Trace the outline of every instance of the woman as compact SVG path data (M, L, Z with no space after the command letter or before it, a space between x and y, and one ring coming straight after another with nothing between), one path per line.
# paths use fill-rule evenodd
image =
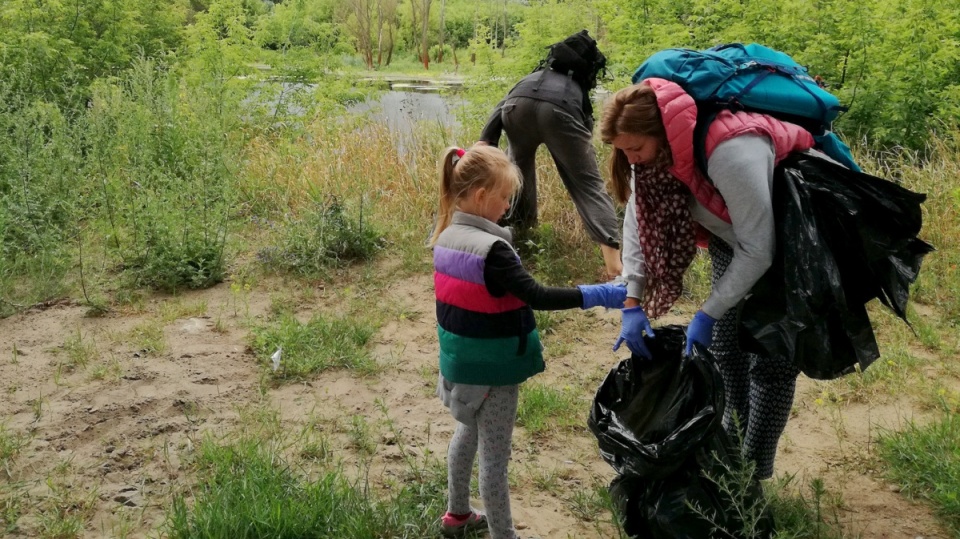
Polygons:
M616 346L625 341L634 354L648 356L641 337L644 330L650 333L649 317L655 318L665 313L682 292L682 276L695 254L697 239L708 240L713 269L712 291L687 328L687 354L695 342L710 348L718 361L724 380L727 406L723 420L724 429L735 435L734 424L739 424L746 457L756 462L755 478L771 478L777 443L789 417L799 370L789 357L760 357L740 351L737 340L737 307L770 266L776 249L772 189L775 165L790 153L811 149L814 143L812 136L800 127L761 114L722 111L708 129L706 145L708 179L698 170L694 156L694 130L697 114L693 99L677 84L661 79L648 79L617 92L606 104L600 128L601 139L615 148L610 162L614 196L627 207L623 226L623 274L628 283L628 298L623 311L621 334Z
M519 197L505 221L520 230L535 226L537 221L536 155L539 145L546 145L557 167L560 176L576 207L589 237L600 245L607 275L611 278L621 273L619 242L619 223L610 197L604 187L592 141L593 111L589 93L596 85L598 74L604 69L606 61L593 39L584 30L551 46L549 54L532 73L517 83L491 114L477 144L498 146L501 133L505 132L509 141L508 154L521 171L523 184Z

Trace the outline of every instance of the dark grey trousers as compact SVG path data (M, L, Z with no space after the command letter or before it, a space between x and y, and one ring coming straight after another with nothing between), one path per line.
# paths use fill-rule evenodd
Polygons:
M611 198L606 191L597 163L595 151L591 141L591 131L578 119L554 104L527 97L516 97L507 99L502 109L501 117L509 143L508 154L521 171L523 182L521 192L506 219L508 224L522 228L535 227L537 220L536 154L538 146L545 144L557 166L559 174L576 207L588 235L595 242L619 248L620 228Z
M760 479L772 478L778 441L784 430L791 411L799 370L793 362L781 357L762 357L741 351L738 342L739 313L737 308L732 308L718 320L714 328L711 351L717 359L724 382L726 406L723 421L724 429L733 436L742 437L744 456L756 463L755 478ZM733 256L732 248L719 238L713 236L708 247L711 257L714 283L724 274ZM734 413L736 413L740 429L739 434L735 428Z

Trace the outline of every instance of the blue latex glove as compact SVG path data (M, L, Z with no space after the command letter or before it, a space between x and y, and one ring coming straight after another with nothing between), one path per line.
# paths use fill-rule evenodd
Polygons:
M621 332L613 348L616 352L622 343L626 342L629 350L634 354L652 360L652 356L644 342L643 337L644 331L650 338L654 337L654 332L647 316L640 306L622 309L622 327Z
M583 297L582 308L587 309L594 307L617 308L622 308L626 297L626 284L607 284L585 285L580 285L577 287L581 292Z
M689 356L692 352L693 343L696 342L708 348L712 343L713 327L717 321L699 309L692 319L686 330L686 343L685 354Z

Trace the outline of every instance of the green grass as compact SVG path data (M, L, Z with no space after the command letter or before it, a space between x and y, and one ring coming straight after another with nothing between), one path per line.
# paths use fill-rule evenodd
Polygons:
M282 347L280 368L271 373L275 380L299 380L327 370L336 368L353 370L361 374L368 374L378 370L378 365L366 347L378 327L368 319L347 316L339 317L316 315L306 323L302 323L289 314L283 314L278 320L254 328L251 336L252 346L261 362L269 365L274 352Z
M206 301L199 301L191 303L185 303L178 299L165 302L159 308L160 319L164 323L169 323L181 318L198 317L206 314L208 307Z
M167 348L163 327L160 321L145 321L132 329L129 335L132 340L132 346L138 351L148 355L155 355L162 354Z
M850 536L844 532L841 516L843 512L843 498L827 490L822 479L815 478L806 485L806 491L797 491L793 484L795 476L787 476L778 479L764 489L776 528L775 539L842 539Z
M880 454L890 467L889 472L890 478L902 486L905 494L926 500L932 505L945 524L956 534L960 534L960 416L955 412L945 411L939 418L927 424L921 425L911 422L900 432L882 432L880 436Z
M84 339L79 327L76 332L69 337L63 344L63 350L66 355L68 368L86 368L89 363L98 357L97 347L95 343Z
M423 482L406 482L389 493L378 494L362 479L350 480L340 468L324 470L309 478L280 454L275 445L254 439L220 445L207 438L200 447L198 462L201 480L190 494L176 497L168 516L168 536L172 539L201 539L208 538L255 539L269 537L277 539L311 537L337 539L366 539L376 537L418 537L439 536L438 521L445 508L445 477L439 473Z
M68 461L62 461L54 469L46 481L48 491L45 497L40 501L38 515L38 537L45 539L78 539L83 536L96 511L99 494L97 486L79 484L73 473L73 465Z
M603 264L598 247L586 238L583 232L578 230L578 226L566 226L547 221L546 217L541 217L541 223L535 228L521 232L515 238L514 242L523 264L542 284L554 286L572 286L576 284L592 283L597 281ZM542 189L548 192L559 190L548 182ZM547 196L568 197L567 193L555 192ZM570 253L578 253L578 256L570 256ZM551 173L548 178L556 174Z
M566 319L566 315L561 311L548 311L538 310L534 312L537 329L539 333L542 337L556 333L557 330L562 322Z
M520 385L520 391L517 423L526 429L528 433L535 436L547 433L562 431L586 431L586 402L579 397L576 391L568 386L558 389L535 382Z
M0 483L0 531L9 534L17 533L20 530L19 521L26 508L24 507L27 497L22 484L4 481Z
M9 477L11 470L11 465L19 455L28 440L25 436L16 433L9 430L5 424L0 423L0 467Z

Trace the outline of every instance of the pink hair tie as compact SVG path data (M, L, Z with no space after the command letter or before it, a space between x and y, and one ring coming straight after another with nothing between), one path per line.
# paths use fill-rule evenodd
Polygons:
M452 159L453 166L454 165L456 165L459 160L465 155L466 151L462 148L457 148L456 151L455 155Z

